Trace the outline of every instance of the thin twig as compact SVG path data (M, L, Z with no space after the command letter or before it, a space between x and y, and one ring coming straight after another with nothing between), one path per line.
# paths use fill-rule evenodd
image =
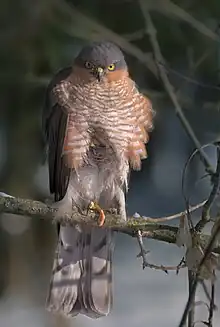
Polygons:
M122 37L127 40L131 42L136 41L143 38L143 37L145 33L144 29L139 29L141 30L138 30L134 32L126 34L123 34Z
M213 327L213 319L215 307L215 281L211 281L211 296L209 309L208 326L209 327Z
M215 174L212 175L212 181L213 185L212 190L209 196L203 207L201 220L197 223L196 228L195 226L196 231L200 232L204 227L209 220L210 222L210 210L217 195L219 189L220 179L220 148L218 144L217 146L217 165Z
M202 301L196 301L195 304L195 306L199 306L204 305L208 310L209 308L209 306L206 302Z
M197 153L199 152L198 149L195 149L191 155L190 155L185 164L183 169L181 186L182 194L184 198L186 207L188 221L191 229L192 229L194 235L196 232L193 222L191 218L189 207L190 203L190 196L187 196L185 190L185 186L186 174L189 168L189 166L191 162L194 158ZM202 148L203 150L209 146L215 146L216 148L215 144L206 144L202 146ZM200 179L200 180L207 176L210 176L209 172L208 174L207 174L201 178ZM192 188L191 193L193 193L192 190L193 190ZM205 202L206 203L207 199Z
M194 297L192 300L192 304L190 309L188 313L188 327L192 327L194 326L195 314L195 294ZM189 289L189 293L190 295L193 284L195 276L195 274L191 271L188 269L188 281Z
M155 223L164 222L176 219L176 218L180 218L182 216L192 212L200 208L204 205L206 201L204 201L194 206L189 207L188 209L179 213L172 215L158 218L144 217L146 216L142 217L145 218L147 222L151 222Z
M206 299L210 302L211 301L211 297L210 296L209 291L206 284L204 280L200 280L202 281L199 281L202 287L206 297L208 298ZM210 307L206 304L208 307L208 308Z
M143 241L142 234L140 230L138 230L137 234L137 238L140 249L140 253L136 256L138 257L142 257L142 268L145 269L148 265L148 263L146 257L149 252L150 251L146 251L144 247Z
M176 266L171 266L157 265L149 263L147 259L147 254L151 251L146 251L146 250L143 243L142 233L139 229L137 233L137 238L140 250L140 253L136 256L142 258L142 268L144 269L147 267L151 269L158 270L160 270L168 274L168 271L173 271L175 270L176 272L180 270L181 269L186 267L185 263L182 262Z
M187 82L198 86L202 88L210 89L218 91L220 91L220 87L215 85L199 82L199 81L183 74L174 69L170 68L168 65L158 61L157 64L162 66L166 71L172 73L172 74L177 76L182 79L186 80Z
M173 87L170 82L168 78L165 70L163 66L157 62L164 63L164 59L161 52L157 39L156 34L156 30L154 26L145 1L143 0L139 0L140 4L146 24L146 32L149 36L151 44L153 49L154 55L160 76L163 82L165 88L170 97L171 101L172 101L175 108L177 114L185 130L190 138L193 142L196 147L199 151L200 156L201 160L206 168L207 172L213 172L213 169L208 157L201 147L201 145L193 130L185 116L175 94Z
M191 293L190 291L189 295L183 314L180 322L179 327L184 327L186 322L189 311L191 308L192 303L196 292L197 287L200 277L200 273L203 266L210 253L213 251L213 247L215 243L217 237L220 231L220 220L216 228L216 229L210 238L209 242L207 246L204 251L204 255L198 266L197 270L193 284L191 288Z

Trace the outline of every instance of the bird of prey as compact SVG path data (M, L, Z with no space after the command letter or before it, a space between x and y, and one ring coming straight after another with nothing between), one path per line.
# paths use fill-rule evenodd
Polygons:
M128 176L130 169L139 170L141 166L141 160L147 157L145 145L148 140L148 133L152 127L153 110L150 100L140 93L135 83L129 75L128 68L122 51L114 44L110 42L95 42L84 47L74 61L71 67L64 68L56 74L47 88L45 104L43 112L43 128L48 148L49 181L51 193L58 209L57 217L65 212L70 213L74 205L82 211L92 203L97 203L102 210L112 208L116 208L123 219L126 219L125 197L128 187ZM59 238L54 262L47 303L48 310L70 316L74 316L80 313L95 318L105 316L110 312L112 304L112 253L113 247L112 232L106 228L81 226L61 225L59 227ZM100 225L104 224L104 215L100 215Z

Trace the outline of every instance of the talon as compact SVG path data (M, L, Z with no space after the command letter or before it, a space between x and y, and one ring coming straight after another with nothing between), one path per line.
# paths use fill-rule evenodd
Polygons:
M100 227L103 226L103 225L105 221L105 214L103 210L101 209L99 213L99 217L98 224Z
M103 210L96 202L91 202L89 206L89 209L95 211L99 213L98 225L101 227L101 225L102 227L105 221L105 214Z
M96 207L95 203L91 201L88 207L90 210L95 210L96 208Z

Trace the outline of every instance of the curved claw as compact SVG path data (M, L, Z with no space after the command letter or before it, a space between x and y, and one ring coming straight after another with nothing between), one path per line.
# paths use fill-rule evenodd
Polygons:
M99 225L100 227L104 225L105 219L105 214L103 210L98 204L99 203L93 202L91 202L89 206L89 209L95 211L99 213L98 227Z

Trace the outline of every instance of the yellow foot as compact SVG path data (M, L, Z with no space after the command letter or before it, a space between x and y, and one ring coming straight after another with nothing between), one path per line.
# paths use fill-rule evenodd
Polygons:
M98 224L100 227L103 226L103 225L105 221L105 215L103 209L95 202L91 202L89 206L89 209L95 211L99 213L99 217Z

